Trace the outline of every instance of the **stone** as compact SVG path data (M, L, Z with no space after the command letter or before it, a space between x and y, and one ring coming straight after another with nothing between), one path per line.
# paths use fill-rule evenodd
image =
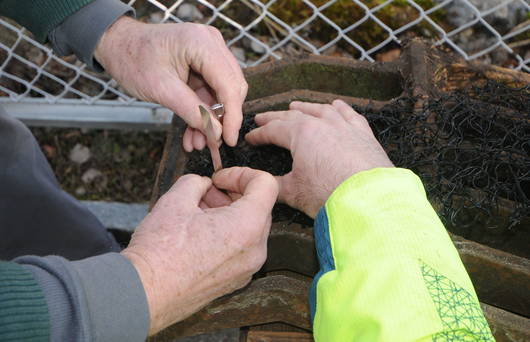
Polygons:
M106 228L122 230L132 232L140 223L144 219L148 212L148 205L143 203L131 203L133 204L114 202L92 201L82 201L83 205L89 209L103 224Z
M90 183L96 179L97 178L102 176L102 172L96 169L92 168L91 168L86 171L85 171L81 177L82 182L86 184Z
M90 159L91 155L90 149L84 145L77 143L70 152L69 157L70 160L78 164L82 164L86 162Z
M149 15L149 22L152 23L161 23L163 20L164 16L162 12L155 12Z
M178 7L176 14L178 18L182 19L184 21L189 22L203 20L204 16L195 5L187 3L185 3Z
M444 7L447 12L447 19L450 24L459 27L466 24L475 19L475 12L468 2L482 12L507 2L504 0L469 0L467 1L452 1L448 6ZM515 26L523 20L527 12L525 5L518 1L513 1L508 4L499 8L484 18L489 23L496 29L500 31L504 31ZM434 0L439 3L445 0Z
M460 27L473 21L476 20L476 12L473 6L481 13L500 6L494 12L482 17L492 28L502 35L526 19L527 12L526 7L522 2L518 1L507 2L506 0L469 0L465 1L459 0L454 0L444 7L447 13L447 19L448 23L456 27ZM469 55L472 55L488 48L498 43L498 39L493 32L480 22L478 22L450 38ZM477 60L483 63L505 64L510 55L504 48L500 47L489 53L478 58ZM436 2L440 3L444 0L435 0Z
M247 62L246 61L245 51L243 48L235 47L230 47L230 50L237 60L243 63Z
M83 187L81 186L77 188L76 187L75 194L78 196L82 196L86 194L86 189Z
M250 46L251 50L257 54L264 54L266 51L266 47L265 47L262 42L261 44L254 40L253 39L250 43Z

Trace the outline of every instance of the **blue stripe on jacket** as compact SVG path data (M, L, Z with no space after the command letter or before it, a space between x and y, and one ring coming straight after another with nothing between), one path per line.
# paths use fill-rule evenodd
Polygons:
M321 276L330 271L335 270L335 267L330 240L328 217L324 206L322 207L317 214L315 221L314 234L318 260L319 261L320 269L314 278L310 290L309 297L311 317L311 321L313 322L315 317L317 302L316 292L317 290L317 284Z

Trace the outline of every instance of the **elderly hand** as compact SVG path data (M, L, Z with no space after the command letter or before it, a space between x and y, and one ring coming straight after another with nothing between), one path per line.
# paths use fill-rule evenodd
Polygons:
M228 145L235 146L242 120L242 105L247 93L247 84L238 63L224 43L223 37L218 30L210 26L189 23L169 24L145 24L128 17L121 17L103 35L95 51L96 60L133 96L145 101L156 102L170 109L182 118L189 126L184 135L183 144L185 151L205 148L205 138L198 106L202 104L210 106L216 102L224 103L225 113L222 125L214 119L217 138L222 135Z
M269 173L246 168L221 169L212 179L195 175L187 175L180 178L165 195L161 197L153 209L136 230L129 245L122 253L131 260L139 274L147 296L151 320L150 335L189 316L214 299L244 286L250 281L251 277L265 262L267 239L271 223L271 211L278 195L278 184ZM226 189L230 197L218 190Z
M357 113L343 101L335 100L332 105L295 102L291 103L289 111L268 112L256 115L255 120L259 127L247 134L245 139L252 144L274 144L290 150L293 158L292 172L277 178L280 186L279 199L286 204L299 209L314 218L336 187L352 175L361 171L379 167L394 167L385 152L374 136L365 118Z

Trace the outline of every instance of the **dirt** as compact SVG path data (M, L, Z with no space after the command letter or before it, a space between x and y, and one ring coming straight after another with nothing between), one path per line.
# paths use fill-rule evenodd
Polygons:
M412 169L422 178L429 196L447 227L461 236L520 255L526 255L522 248L514 246L514 241L526 235L529 209L528 192L528 123L524 109L528 99L528 88L513 90L498 84L492 84L465 94L448 94L440 99L432 99L422 113L412 113L413 99L403 98L376 112L357 108L366 115L376 135L396 165ZM163 147L165 132L123 132L99 130L90 131L34 128L33 130L64 189L81 199L108 200L127 202L147 202L150 197ZM244 135L256 126L252 116L246 116L241 129L239 143L236 148L222 147L221 154L225 167L246 166L267 171L276 176L290 172L292 160L288 150L273 146L251 146L245 142ZM191 153L185 171L209 176L213 172L209 150ZM286 221L312 227L313 221L302 213L283 205L276 205L273 212L274 222ZM69 153L77 143L90 148L92 158L80 165L69 160ZM91 168L102 174L86 184L82 179ZM501 215L498 211L498 204L513 201ZM501 114L496 108L500 105L504 107Z
M37 128L31 128L32 131L40 145L63 189L79 199L86 200L94 200L115 201L131 203L149 201L165 140L165 132L148 132L105 130L95 130L83 131L79 129ZM90 159L80 165L70 160L69 154L77 143L90 148ZM98 176L86 183L82 179L89 169L97 170L88 172Z
M161 156L165 139L165 132L148 132L105 130L91 130L48 128L31 128L58 180L64 190L81 200L91 200L114 201L129 203L149 202ZM267 171L275 175L282 175L290 171L292 160L288 150L273 146L254 147L246 143L243 138L245 133L256 127L252 117L246 117L240 134L239 145L235 148L221 147L221 153L225 167L238 166L246 166ZM299 211L278 203L273 210L274 221L294 222L310 228L313 224L313 220ZM192 153L185 172L211 176L213 172L209 152L206 148L205 150ZM80 165L70 160L69 154L77 143L89 147L91 156L88 161ZM91 168L100 171L101 175L87 183L83 182L83 177Z
M252 146L244 141L244 135L251 130L256 127L253 116L245 116L239 136L238 145L234 148L223 145L220 150L223 163L223 167L246 166L256 169L263 170L277 176L283 175L291 171L292 159L289 151L279 147L270 145L262 146ZM286 221L290 223L298 223L305 227L313 227L313 220L303 213L284 204L276 204L272 212L274 222ZM212 176L213 170L209 149L202 150L191 153L184 172L187 173L194 173L206 176Z

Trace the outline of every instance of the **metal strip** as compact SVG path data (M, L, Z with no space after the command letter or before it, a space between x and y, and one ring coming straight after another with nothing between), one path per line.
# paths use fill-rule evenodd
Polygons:
M0 98L0 105L10 114L30 126L63 127L116 129L164 130L169 127L173 114L170 110L152 104L139 102L134 104L124 104L117 101L100 101L96 104L87 104L71 102L67 102L52 104L45 104L40 101L27 101L15 103L5 98Z

